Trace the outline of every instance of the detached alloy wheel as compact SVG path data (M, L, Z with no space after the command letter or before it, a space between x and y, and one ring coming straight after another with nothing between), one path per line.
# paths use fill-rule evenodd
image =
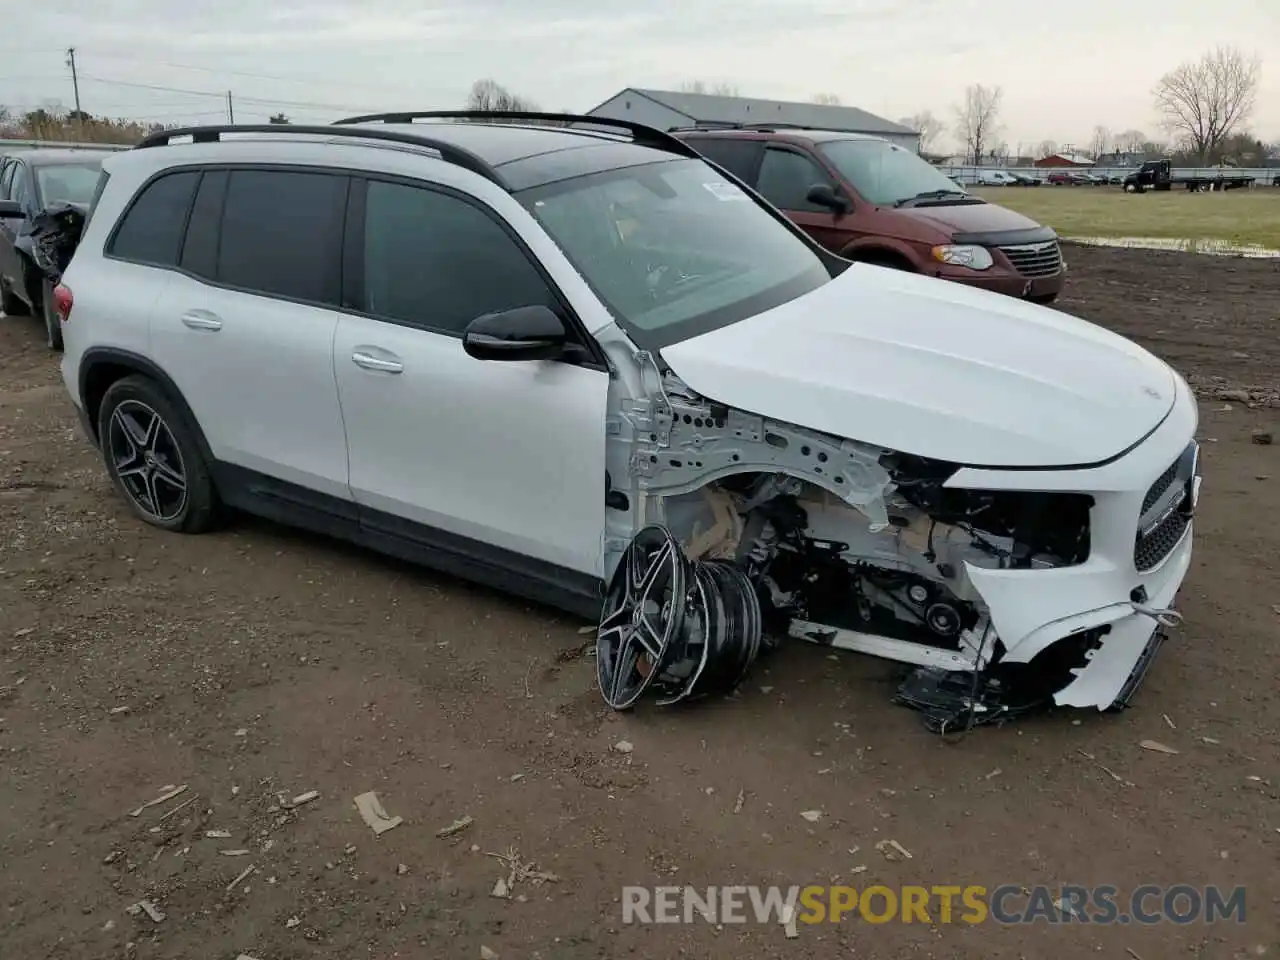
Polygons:
M216 496L208 468L185 419L155 383L141 376L129 376L113 384L104 396L99 412L99 438L104 459L113 483L137 515L152 525L174 532L200 533L215 524Z

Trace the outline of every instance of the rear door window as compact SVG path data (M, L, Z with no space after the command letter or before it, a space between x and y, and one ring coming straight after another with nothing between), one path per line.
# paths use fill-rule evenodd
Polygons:
M808 201L807 196L813 186L821 184L831 185L831 177L810 158L797 151L770 145L766 150L762 161L757 188L760 194L781 210L830 214L830 210Z
M12 181L16 167L16 162L12 161L0 163L0 195L0 199L10 199L10 194Z
M157 266L172 267L177 265L188 213L200 174L196 171L184 171L161 176L147 184L128 207L108 246L107 255L120 259Z
M263 295L301 301L338 305L341 283L341 251L348 178L340 174L292 170L235 170L231 171L222 208L221 230L217 248L216 281L223 285Z

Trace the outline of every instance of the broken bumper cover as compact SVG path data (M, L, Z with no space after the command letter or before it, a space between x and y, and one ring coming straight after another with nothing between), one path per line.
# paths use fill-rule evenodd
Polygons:
M1111 462L1089 469L1049 471L960 470L947 484L953 487L1088 493L1095 499L1090 518L1092 548L1088 561L1072 567L1031 570L1000 570L967 565L968 576L987 607L992 624L1003 645L1002 663L1026 664L1055 643L1088 631L1103 631L1097 647L1085 653L1084 665L1072 671L1074 678L1053 695L1057 705L1106 709L1128 700L1145 674L1158 644L1161 626L1152 613L1172 607L1191 562L1193 524L1190 519L1199 494L1198 460L1193 439L1199 417L1194 397L1180 376L1176 378L1178 395L1166 420L1144 441ZM1169 494L1161 500L1162 520L1181 510L1175 534L1159 545L1158 558L1136 548L1138 530L1150 531L1151 495L1167 487ZM1190 465L1174 475L1177 464Z

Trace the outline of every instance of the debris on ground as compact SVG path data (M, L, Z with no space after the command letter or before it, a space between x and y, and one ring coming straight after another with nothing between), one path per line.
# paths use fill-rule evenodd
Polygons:
M740 789L737 794L733 808L733 813L736 814L740 813L743 808L745 801L745 795L744 790Z
M401 816L391 817L386 812L377 796L376 792L370 791L355 797L354 802L363 820L374 832L377 837L404 822Z
M311 790L293 797L288 806L291 809L296 808L319 798L319 791L315 790Z
M118 715L128 713L131 708L126 705L121 705L108 710L108 715Z
M231 831L216 829L206 830L204 834L205 837L211 839L230 839L232 835Z
M162 814L156 823L163 823L180 811L195 802L199 799L199 795L196 794Z
M1271 432L1267 431L1254 431L1251 436L1251 443L1258 445L1271 445L1273 441L1273 436Z
M626 740L621 740L614 744L612 749L617 752L625 754L630 754L634 749L633 744Z
M506 853L487 853L486 855L502 862L508 869L507 875L498 879L491 893L493 897L507 899L511 897L517 883L525 881L538 885L545 883L557 883L560 879L558 875L538 869L535 863L523 860L515 847L509 847Z
M1154 740L1147 739L1140 741L1139 746L1144 749L1155 752L1173 755L1179 754L1178 750Z
M886 859L895 862L907 859L912 859L912 854L908 851L897 841L893 839L885 839L876 843L876 848L884 855Z
M1170 717L1166 714L1162 714L1162 717L1171 730L1177 730L1176 726Z
M401 863L397 865L397 874L402 876L408 874L410 869L407 864Z
M162 794L154 799L146 802L129 813L129 817L139 817L145 810L165 803L181 795L189 788L185 784L174 787L173 786L162 788Z
M822 815L822 812L818 810L808 810L800 812L800 816L809 822L814 823L821 819Z
M145 913L149 919L156 923L160 923L166 918L166 914L158 909L158 908L153 902L146 900L142 900L126 907L126 912L134 916Z
M990 780L996 777L1001 775L1003 771L1001 768L995 768L984 776L984 780Z
M498 960L498 954L487 946L481 944L479 955L481 960Z
M252 874L256 869L255 865L250 864L225 887L226 892L231 892L238 885Z
M248 855L250 851L246 849L232 849L230 850L220 850L219 853L224 856L232 857L236 857Z
M474 823L474 819L470 816L464 816L448 826L441 829L436 832L436 836L443 839L454 836L470 827Z
M1125 786L1135 786L1132 782L1122 777L1108 767L1097 760L1095 756L1082 750L1077 750L1079 754L1092 762L1115 781Z

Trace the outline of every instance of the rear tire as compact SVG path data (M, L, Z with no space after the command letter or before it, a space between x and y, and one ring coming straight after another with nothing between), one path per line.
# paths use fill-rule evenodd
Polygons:
M9 289L8 285L0 280L0 311L9 316L25 315L28 311L26 304Z
M207 462L200 451L195 428L155 382L138 374L119 379L108 388L98 410L98 435L104 461L114 486L137 516L151 525L170 531L197 534L213 528L218 521L218 500Z
M54 306L54 284L50 281L46 280L41 283L41 298L40 311L45 326L47 347L54 352L62 352L64 347L60 323Z

